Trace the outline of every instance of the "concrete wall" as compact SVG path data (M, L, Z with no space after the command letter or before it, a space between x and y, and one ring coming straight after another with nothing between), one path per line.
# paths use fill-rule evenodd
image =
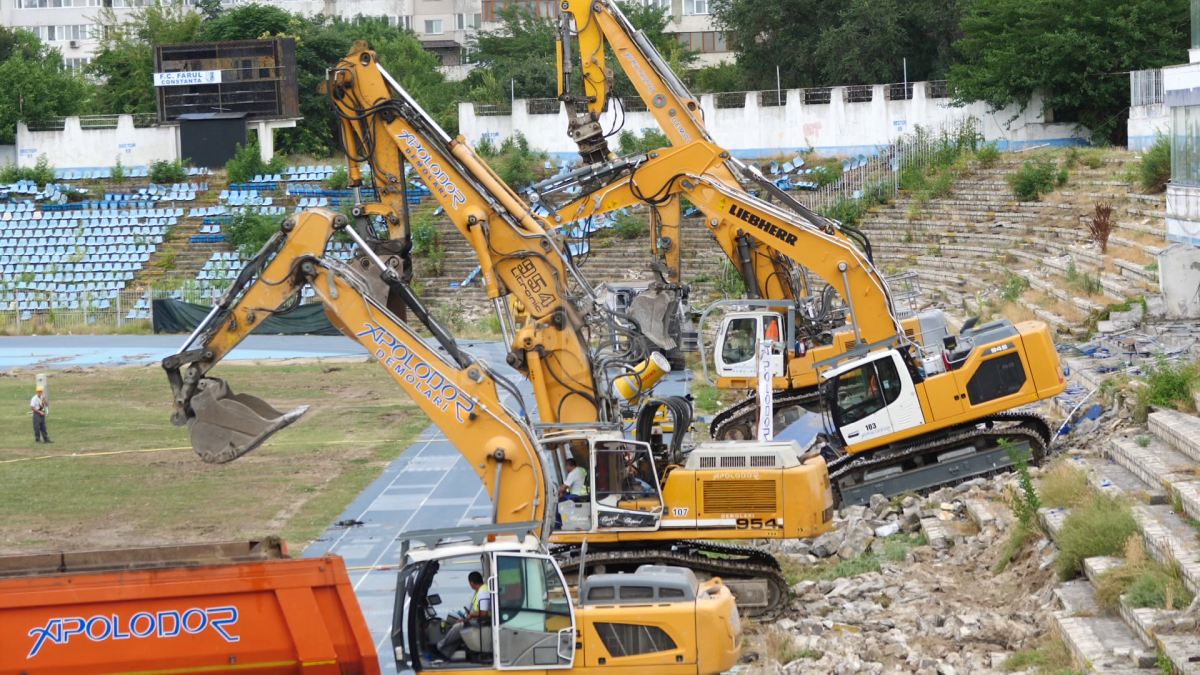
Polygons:
M0 166L15 164L17 158L16 145L0 145Z
M124 166L144 166L155 160L173 160L178 158L177 126L163 126L135 128L132 115L120 115L115 129L81 129L79 117L68 117L62 131L30 131L24 123L18 123L17 134L18 163L22 166L32 166L39 155L46 154L51 165L60 168L96 168L111 167L119 155Z
M845 103L843 87L833 88L830 104L804 106L802 90L788 90L785 106L758 106L758 92L747 92L745 108L716 109L713 95L701 95L701 106L706 125L716 142L740 157L753 158L812 149L823 155L870 154L888 145L917 125L928 126L973 115L981 120L985 139L997 142L1001 149L1012 150L1039 145L1071 145L1081 143L1088 131L1073 124L1046 123L1041 113L1042 99L1036 96L1023 113L1012 107L991 113L983 102L955 108L948 99L928 99L926 83L915 83L913 100L885 101L884 85L875 85L871 102ZM524 99L514 101L512 116L475 116L473 103L459 103L459 132L475 145L485 136L499 142L520 130L532 146L560 159L576 158L578 151L567 135L567 116L560 103L558 115L529 115ZM624 128L639 132L645 128L658 128L650 112L630 112L625 115ZM604 129L614 128L616 112L611 110L603 116Z
M1160 288L1165 301L1167 317L1172 319L1200 317L1200 250L1188 244L1177 244L1167 248L1158 256Z
M1167 109L1163 104L1157 105L1133 106L1130 110L1130 117L1127 124L1128 136L1128 149L1134 151L1142 151L1154 144L1159 135L1168 136L1170 131L1170 117Z

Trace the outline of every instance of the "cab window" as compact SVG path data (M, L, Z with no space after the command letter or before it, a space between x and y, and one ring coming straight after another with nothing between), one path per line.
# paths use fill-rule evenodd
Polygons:
M1027 381L1021 358L1017 352L1007 354L982 362L967 384L967 392L971 405L978 405L982 403L1018 393Z
M900 395L901 381L893 360L889 358L885 358L839 375L837 379L836 422L841 426L851 424L867 417L883 409Z
M757 339L757 319L752 317L732 319L726 332L721 354L722 361L727 364L734 364L741 363L751 360L754 356L754 350Z
M653 462L648 450L637 451L596 449L595 453L596 459L596 498L598 503L623 508L629 508L640 499L649 499L657 503L657 494Z

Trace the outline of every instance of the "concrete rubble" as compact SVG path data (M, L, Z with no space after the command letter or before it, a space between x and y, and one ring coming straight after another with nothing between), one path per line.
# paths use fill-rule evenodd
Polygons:
M1009 654L1027 647L1044 635L1049 625L1048 613L1054 609L1052 561L1055 548L1047 541L1011 563L1004 573L994 577L991 570L1004 548L1011 516L1000 500L1017 478L1009 474L989 479L978 479L924 496L911 495L891 500L876 496L869 506L848 507L837 514L835 530L809 542L782 542L775 553L804 567L855 559L868 552L877 554L881 571L843 578L799 581L793 588L794 598L790 615L763 629L781 631L790 644L787 654L801 656L780 664L761 641L746 649L759 657L741 671L749 673L785 673L957 675L999 673L998 666ZM887 554L889 543L916 539L924 532L925 544L908 548L903 561L892 561Z

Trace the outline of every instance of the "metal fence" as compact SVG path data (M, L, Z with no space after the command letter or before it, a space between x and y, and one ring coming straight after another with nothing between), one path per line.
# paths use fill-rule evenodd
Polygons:
M79 116L81 129L85 130L106 129L117 129L120 115L99 115L95 116ZM61 131L65 129L67 117L57 117L42 122L28 123L29 131ZM153 113L138 113L132 115L135 128L146 128L157 125L157 115Z
M1164 103L1164 90L1163 73L1161 69L1130 71L1131 97L1131 106L1142 106L1159 105Z
M906 170L924 170L965 149L975 149L983 142L982 125L979 118L969 117L925 127L919 125L896 141L869 157L862 155L842 160L839 175L835 180L829 180L830 169L823 173L817 169L797 180L823 184L815 190L795 192L796 197L810 208L819 211L827 210L841 203L876 203L895 196L900 188L901 174Z

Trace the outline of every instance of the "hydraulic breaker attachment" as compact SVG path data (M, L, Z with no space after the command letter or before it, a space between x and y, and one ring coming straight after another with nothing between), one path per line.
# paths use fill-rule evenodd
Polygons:
M206 463L226 463L241 457L259 447L267 438L295 421L308 411L309 406L301 406L290 412L283 413L257 397L246 394L234 394L224 380L215 378L204 378L197 384L197 392L190 400L192 414L187 420L193 448Z

